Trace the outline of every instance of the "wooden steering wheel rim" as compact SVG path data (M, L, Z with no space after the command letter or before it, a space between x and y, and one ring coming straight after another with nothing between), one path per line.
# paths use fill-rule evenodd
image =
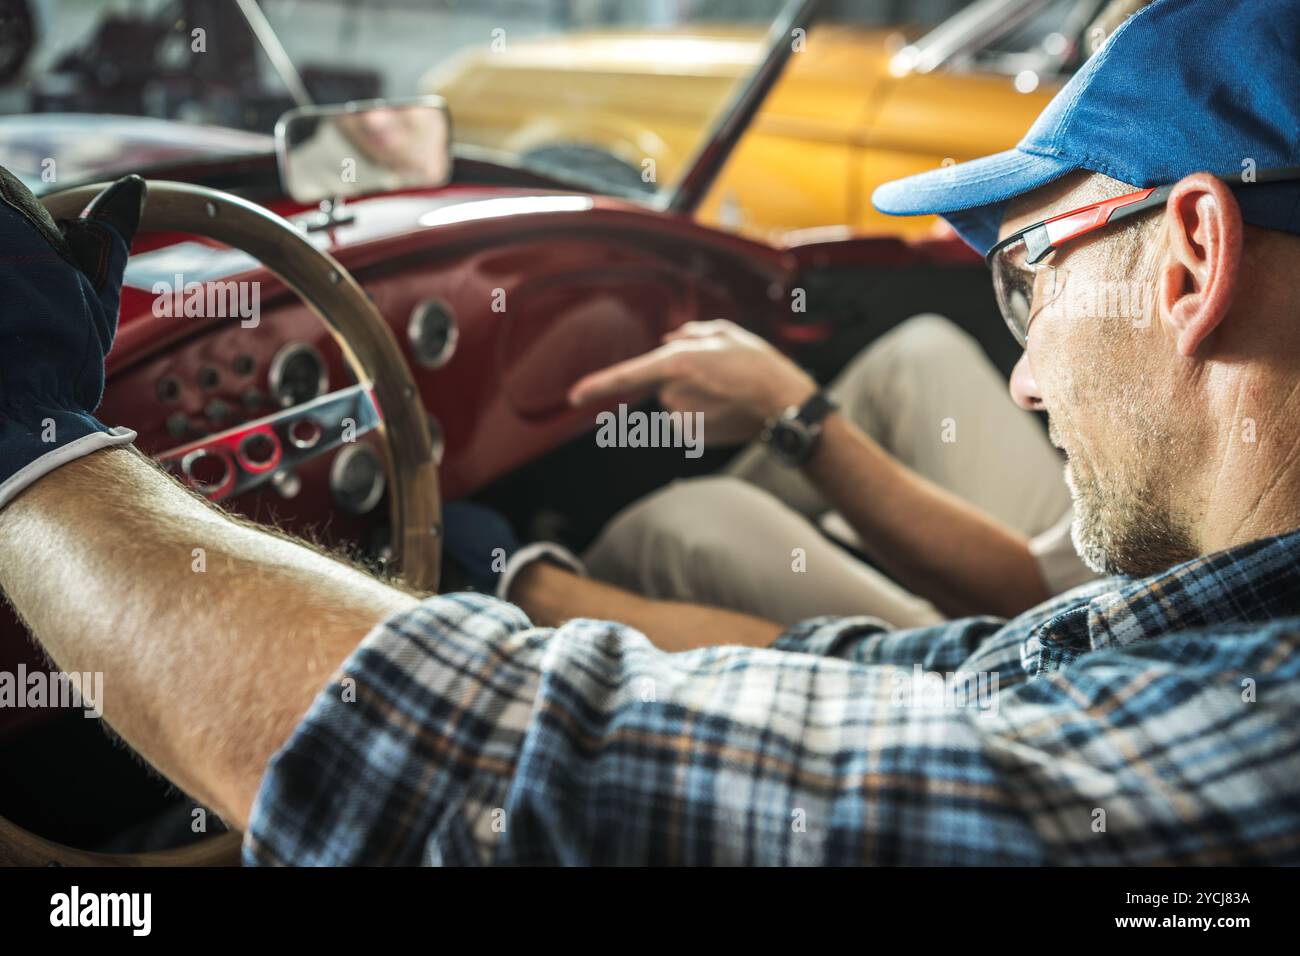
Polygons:
M355 279L332 256L312 245L301 232L280 216L239 197L205 187L168 181L151 181L139 229L185 233L210 238L251 255L276 276L304 302L328 328L359 382L372 388L383 415L379 427L389 475L393 547L403 579L414 589L432 591L437 587L440 562L441 524L437 468L427 421L412 374L388 325ZM239 834L224 833L174 849L149 853L104 854L72 848L38 837L0 816L0 865L237 865L239 858ZM76 217L110 182L70 188L41 198L55 220Z

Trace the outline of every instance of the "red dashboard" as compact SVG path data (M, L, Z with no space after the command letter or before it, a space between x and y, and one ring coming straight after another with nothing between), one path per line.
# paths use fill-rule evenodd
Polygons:
M347 206L350 223L317 234L319 242L355 275L390 325L412 369L442 451L440 471L444 498L461 497L593 426L593 414L567 407L565 391L582 374L653 347L665 331L694 318L726 317L769 328L793 264L789 255L632 206L593 197L497 191L449 190L430 196L384 197ZM102 420L136 429L140 448L155 455L206 434L257 418L277 408L351 383L341 355L323 325L270 275L233 251L184 239L138 252L129 269L118 342L111 356ZM268 507L290 525L323 521L328 515L329 459L312 463L290 497L282 485L228 503L257 517ZM192 283L230 282L255 289L259 315L185 315L175 291Z

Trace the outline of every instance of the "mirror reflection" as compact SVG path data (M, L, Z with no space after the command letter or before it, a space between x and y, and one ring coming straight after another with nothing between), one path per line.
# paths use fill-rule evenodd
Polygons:
M402 101L381 100L333 106L296 109L286 113L275 127L281 174L287 192L298 202L309 203L346 198L376 192L446 185L450 178L451 162L448 112L440 98L431 96Z

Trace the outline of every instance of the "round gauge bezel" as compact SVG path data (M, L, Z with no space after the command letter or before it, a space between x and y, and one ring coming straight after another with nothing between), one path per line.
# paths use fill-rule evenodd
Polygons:
M310 401L326 393L329 379L328 367L320 350L307 342L295 341L286 344L276 352L270 364L267 376L269 394L281 408L287 408ZM296 401L292 400L287 402L281 392L285 367L291 359L295 358L299 353L305 353L311 356L318 364L320 370L316 393L308 398Z

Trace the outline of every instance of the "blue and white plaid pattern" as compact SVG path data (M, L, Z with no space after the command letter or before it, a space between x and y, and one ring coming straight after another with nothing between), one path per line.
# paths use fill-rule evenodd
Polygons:
M1009 621L979 618L892 633L872 619L813 619L787 632L772 649L713 648L674 654L658 651L638 632L614 623L578 619L554 630L535 628L517 607L471 593L436 597L377 626L352 655L266 771L245 843L246 862L266 864L1300 864L1300 531L1205 557L1145 580L1113 579L1091 583Z

